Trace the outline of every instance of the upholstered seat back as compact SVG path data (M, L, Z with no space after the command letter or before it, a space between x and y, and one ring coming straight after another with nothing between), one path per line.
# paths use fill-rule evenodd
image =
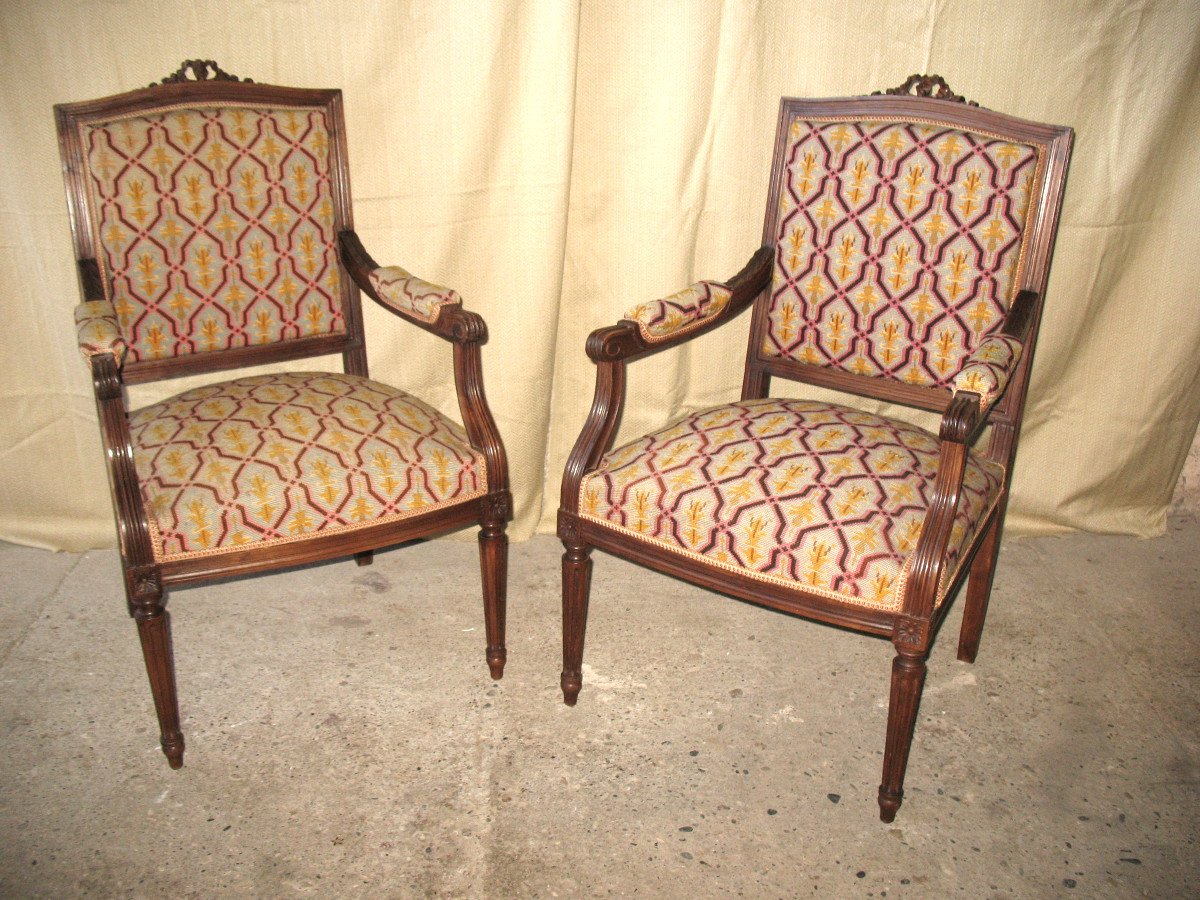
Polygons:
M794 115L785 125L777 220L769 238L776 246L775 268L759 352L766 358L779 358L930 387L948 387L973 349L999 325L1017 289L1026 254L1026 212L1044 160L1041 147L926 119L898 117L884 120Z
M133 361L170 358L347 332L344 293L337 255L330 108L187 104L152 114L132 114L78 125L94 254Z

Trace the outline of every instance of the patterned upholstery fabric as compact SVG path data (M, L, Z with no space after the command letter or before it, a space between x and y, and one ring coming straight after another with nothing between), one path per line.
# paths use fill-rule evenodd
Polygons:
M461 298L454 290L423 281L397 265L374 269L370 275L371 283L382 298L390 305L427 322L436 320L442 306L449 304L461 304Z
M982 406L987 406L1002 394L1019 359L1022 351L1022 344L1015 339L1004 335L993 335L978 345L956 377L953 387L953 391L971 391L979 394Z
M927 121L811 121L795 118L790 127L776 236L776 261L763 354L921 385L949 387L975 347L1000 325L1014 293L1023 259L1025 223L1033 178L1042 160L1039 148Z
M106 353L113 353L119 365L123 360L127 349L126 344L120 333L116 313L111 303L105 300L95 300L77 305L74 314L79 348L85 358Z
M701 327L709 319L719 314L729 302L732 292L725 285L711 281L702 281L663 299L641 304L626 312L622 318L637 322L642 338L650 343L661 341L677 334Z
M95 212L96 254L133 360L182 356L345 331L330 179L329 124L319 109L219 107L173 110L155 115L130 117L81 127Z
M938 462L938 439L920 428L841 406L812 401L770 399L745 401L704 411L611 452L581 483L580 516L709 564L853 604L898 611L909 567L929 505ZM954 521L939 603L958 565L961 552L1001 494L1004 468L971 453L965 475L964 497Z
M482 456L470 447L462 428L406 393L369 380L345 374L295 373L248 377L191 390L130 415L137 473L148 512L155 553L158 559L181 558L303 539L322 532L346 531L404 518L486 493L486 475Z

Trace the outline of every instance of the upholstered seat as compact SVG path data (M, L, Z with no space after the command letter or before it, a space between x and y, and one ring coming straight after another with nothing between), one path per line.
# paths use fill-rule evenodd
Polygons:
M244 378L194 389L131 413L130 421L136 465L157 560L180 559L293 541L395 521L483 495L487 488L483 455L471 447L462 428L413 396L373 380L340 373L283 373Z
M580 485L579 516L713 566L853 604L899 611L909 568L931 501L938 465L938 438L921 428L840 405L804 400L764 399L743 401L706 410L608 453ZM999 499L1005 469L971 450L966 468L963 496L956 515L938 602L958 571L962 550Z

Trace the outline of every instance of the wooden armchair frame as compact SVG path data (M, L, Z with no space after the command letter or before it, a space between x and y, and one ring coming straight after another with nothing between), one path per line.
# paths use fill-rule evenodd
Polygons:
M84 302L110 298L96 255L95 225L80 126L132 114L147 114L190 105L209 107L225 104L323 109L330 125L329 150L333 213L341 267L350 277L340 279L340 301L346 325L344 333L169 358L121 361L116 352L95 353L89 359L116 519L129 613L137 623L161 731L162 748L172 769L182 766L184 745L179 716L166 592L169 587L354 555L359 566L370 564L374 550L478 523L486 628L486 657L493 679L501 678L506 659L505 626L507 563L506 525L513 515L504 447L484 393L480 347L488 340L484 319L455 302L441 306L430 322L382 300L368 277L376 266L354 233L341 91L259 85L230 76L210 61L190 60L157 85L97 100L57 105L55 111L80 288ZM342 355L344 373L367 378L368 370L359 289L406 321L440 337L452 345L454 382L468 443L484 458L488 489L484 494L395 521L295 541L176 560L156 560L134 458L125 385L337 353Z
M598 369L594 399L585 425L569 457L562 482L558 533L563 542L563 667L561 682L565 703L574 706L582 684L581 670L592 567L591 552L595 547L701 586L781 611L889 639L895 647L882 781L878 797L882 821L892 822L903 798L902 786L931 643L964 579L968 585L958 650L959 659L973 663L979 647L1001 535L1013 465L1073 137L1071 129L1028 122L966 104L939 77L916 77L884 96L814 100L782 100L762 246L743 269L726 283L732 294L725 307L702 326L650 343L630 319L592 332L585 348ZM941 413L939 463L931 500L898 612L834 601L795 584L786 586L708 565L580 516L580 485L611 447L624 404L626 363L659 352L728 323L748 306L754 306L741 393L742 400L767 398L772 376ZM781 193L788 124L794 116L830 119L916 117L1036 145L1043 153L1027 220L1026 255L1017 290L999 333L1018 340L1024 349L1005 393L986 408L977 393L919 386L764 355L761 348L768 321L768 297L777 250L773 242ZM943 604L936 603L953 522L962 492L967 453L987 426L992 426L985 457L1003 464L1006 478L998 501L964 550L965 558Z

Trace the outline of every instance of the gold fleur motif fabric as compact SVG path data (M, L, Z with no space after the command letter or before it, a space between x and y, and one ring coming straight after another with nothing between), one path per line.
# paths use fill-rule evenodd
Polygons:
M378 267L370 273L370 281L383 300L389 305L409 313L426 322L432 322L437 319L441 307L448 304L461 304L461 298L454 290L427 282L415 276L398 266Z
M993 335L982 342L968 358L956 377L953 386L954 391L971 391L979 394L981 405L986 407L1002 394L1021 355L1023 345L1014 338L1004 335Z
M95 212L96 253L132 360L166 358L345 332L340 271L334 240L335 221L331 190L329 124L322 109L218 107L180 109L83 126L82 135Z
M731 289L715 281L702 281L665 298L641 304L626 312L622 318L636 322L643 338L649 343L655 343L691 329L701 327L706 321L719 314L727 305L732 295Z
M899 610L909 566L930 504L938 462L938 438L920 428L842 406L814 401L769 399L745 401L709 409L610 452L580 486L580 516L708 564L848 603L893 611ZM958 568L962 551L1001 495L1004 468L969 451L963 498L954 520L939 602Z
M270 543L280 543L402 519L486 493L486 472L482 456L470 446L462 428L416 398L380 383L347 374L291 373L248 377L194 389L130 415L135 461L157 559L163 560L230 551Z
M940 124L917 121L812 121L796 118L790 124L776 236L776 259L763 354L926 386L949 387L973 350L1001 324L1012 297L1022 259L1030 186L1041 161L1040 148Z
M112 353L120 364L126 353L126 343L121 335L115 311L110 302L103 300L94 300L77 305L74 314L79 348L85 358L105 353Z

